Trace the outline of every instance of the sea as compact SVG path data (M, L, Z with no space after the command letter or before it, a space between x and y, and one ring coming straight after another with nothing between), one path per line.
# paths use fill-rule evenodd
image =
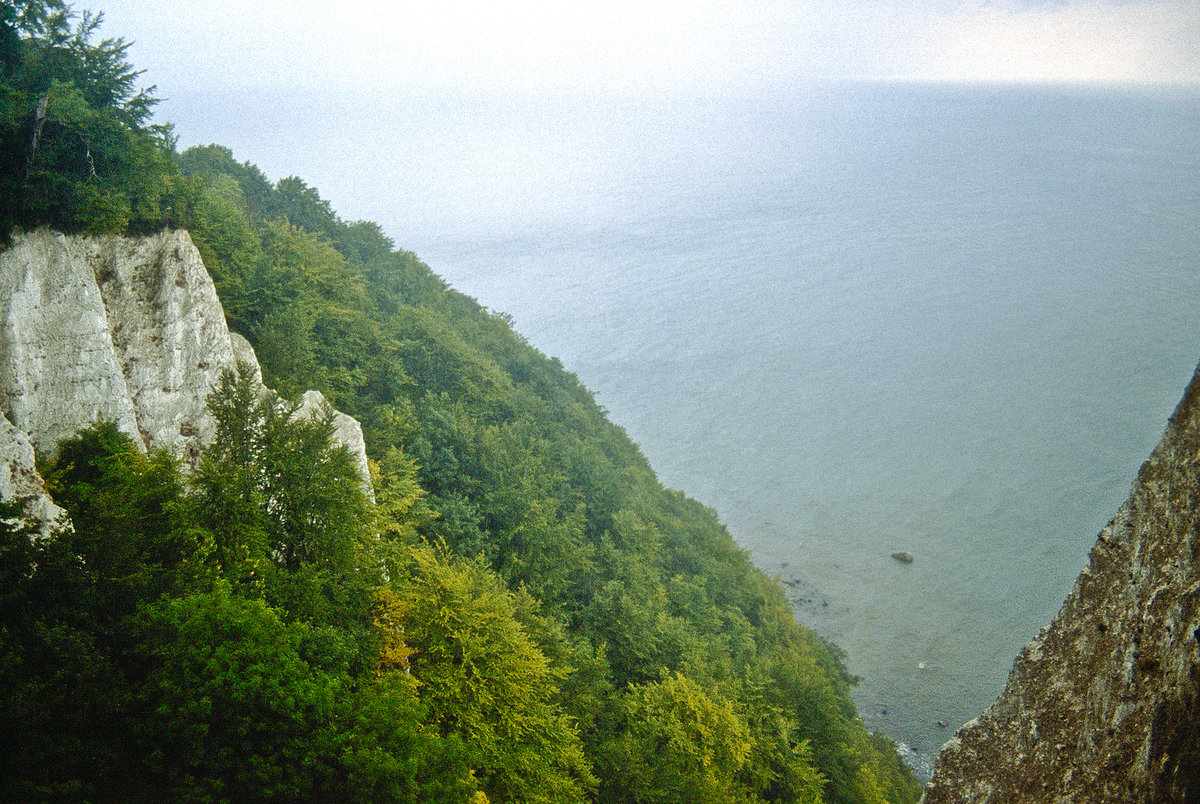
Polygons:
M1053 618L1083 566L1096 536L1124 500L1200 359L1200 91L1193 87L813 83L717 97L377 97L366 103L283 96L266 105L276 117L237 116L233 100L182 98L179 109L238 119L232 131L198 136L202 121L169 110L183 139L219 140L275 177L299 172L345 216L373 219L457 289L511 318L524 338L575 373L645 453L662 481L711 506L757 565L784 583L800 620L842 648L863 719L900 743L912 765L925 776L940 745L999 696L1017 651Z

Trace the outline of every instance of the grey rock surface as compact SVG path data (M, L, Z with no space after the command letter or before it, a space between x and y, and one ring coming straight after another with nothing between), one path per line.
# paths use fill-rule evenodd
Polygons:
M208 395L223 370L234 366L234 352L224 314L212 281L186 231L172 231L142 238L94 238L86 240L88 254L104 303L114 349L120 364L143 442L148 448L166 447L178 452L194 451L212 438L214 423L206 408Z
M1142 468L1126 503L1100 535L1072 592L1055 618L1018 656L1000 699L978 718L963 726L941 751L922 800L927 804L990 802L1122 803L1200 801L1200 372L1193 379L1154 452Z
M40 232L17 237L12 247L0 255L0 410L14 427L27 434L38 454L48 454L63 439L98 420L114 420L120 429L135 439L140 437L134 406L112 340L107 314L93 270L91 240Z
M213 283L186 231L167 231L143 237L66 236L44 230L15 236L13 246L0 253L0 411L12 433L0 426L0 454L12 455L10 476L24 478L40 489L40 481L26 477L33 465L21 444L28 444L35 455L49 457L60 441L100 420L110 420L145 448L165 447L192 459L213 436L214 424L205 404L222 371L246 362L261 384L261 370L250 343L229 330ZM369 491L370 479L361 426L349 416L335 412L336 437L352 452ZM0 479L0 499L8 499L10 491ZM304 405L319 404L306 393Z
M42 523L44 533L62 517L65 523L65 512L53 503L46 491L43 480L36 470L34 451L26 435L14 427L5 416L0 416L0 501L26 500L24 514L27 519L36 519Z
M261 368L251 344L242 335L231 331L229 335L235 361L240 364L244 364L249 367L256 382L261 385L263 382Z

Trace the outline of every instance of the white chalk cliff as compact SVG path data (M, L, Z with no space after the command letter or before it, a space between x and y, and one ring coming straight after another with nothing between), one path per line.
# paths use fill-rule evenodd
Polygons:
M27 436L15 428L4 416L0 415L0 501L27 500L25 515L43 524L43 533L59 521L64 512L54 504L46 491L43 480L36 470L34 452Z
M251 365L261 383L261 373L249 342L229 330L213 283L186 231L167 231L145 237L71 236L43 231L17 235L11 247L0 254L0 456L0 500L32 496L33 513L43 518L56 514L33 467L33 456L48 457L61 440L98 421L110 420L145 448L165 447L185 457L195 456L213 435L214 422L206 407L207 398L223 370L241 361ZM354 456L368 490L370 483L361 428L351 417L335 412L336 435ZM319 394L311 391L300 408L304 416L320 408Z

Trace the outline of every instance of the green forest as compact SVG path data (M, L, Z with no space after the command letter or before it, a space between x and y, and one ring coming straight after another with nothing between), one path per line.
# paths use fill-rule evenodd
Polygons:
M454 290L370 222L342 220L317 190L294 176L275 182L219 144L179 151L169 125L153 123L154 95L127 60L128 43L101 35L101 20L52 0L9 0L0 6L0 233L47 226L64 232L136 234L171 227L188 229L215 281L230 327L253 343L274 396L260 397L247 371L227 372L208 400L219 434L193 468L164 452L144 454L111 423L100 422L38 459L49 489L75 525L42 538L11 501L0 512L0 801L722 802L913 802L920 789L889 740L866 730L848 694L852 684L836 648L796 623L781 585L754 567L710 509L660 484L640 451L562 364L530 347L505 319ZM363 424L377 499L368 499L346 449L334 446L331 419L292 419L296 394L313 387Z

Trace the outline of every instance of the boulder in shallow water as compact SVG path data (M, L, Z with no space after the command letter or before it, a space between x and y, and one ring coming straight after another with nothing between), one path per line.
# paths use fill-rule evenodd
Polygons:
M904 550L906 551L898 551L891 554L892 558L904 564L911 564L915 560L913 555L910 551Z

